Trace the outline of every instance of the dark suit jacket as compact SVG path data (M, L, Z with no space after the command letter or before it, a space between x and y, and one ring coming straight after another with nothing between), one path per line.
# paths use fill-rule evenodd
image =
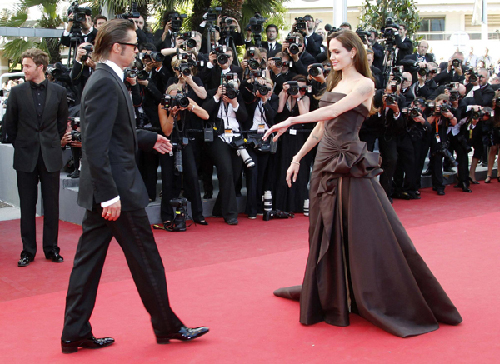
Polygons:
M381 44L377 42L372 45L372 48L374 55L373 65L381 70L383 69L383 63L385 55L384 52L384 48Z
M36 111L33 99L31 84L26 82L11 89L7 103L6 120L6 127L8 139L15 147L13 168L21 172L32 172L36 167L39 153L41 148L43 160L48 172L56 172L62 168L62 160L61 139L66 130L68 111L66 95L66 89L57 84L48 82L47 89L46 102L43 111L41 125L38 124Z
M157 134L142 130L136 130L136 125L133 107L129 94L123 82L110 67L100 62L95 71L88 81L82 97L81 108L82 154L82 162L78 200L78 204L88 210L92 210L94 204L104 202L120 196L122 211L132 211L146 207L149 201L145 185L136 164L135 153L138 146L145 149L151 149L157 141Z
M399 35L396 35L395 38L396 42L396 46L398 49L396 64L396 65L400 65L400 62L407 56L413 53L413 45L412 41L408 38L407 38L403 41Z
M94 41L97 35L98 30L94 27L93 29L87 37L86 41L92 43L94 43ZM70 42L71 39L70 36L61 36L61 44L67 47L69 47L71 43Z
M207 94L207 99L208 98L216 94L217 89L221 83L222 68L217 65L210 69L206 67L201 71L198 75L206 86ZM242 68L238 66L231 65L230 68L231 69L230 73L238 73L238 79L241 80L242 78Z
M205 101L202 106L208 113L210 117L208 121L214 122L217 127L218 133L221 134L224 132L224 126L217 120L217 116L220 106L221 101L222 103L222 97L217 103L213 96L209 96ZM236 113L236 118L238 122L240 127L240 131L243 130L244 123L247 121L248 116L246 106L241 93L239 93L237 97L238 103L238 109Z
M306 51L310 54L315 58L320 52L321 54L321 48L323 40L323 38L318 34L314 32L313 32L310 37L307 38L307 40ZM307 37L304 37L304 42L306 42L305 39Z
M277 42L276 42L274 50L270 51L268 47L270 47L269 46L267 41L263 41L262 44L262 48L266 49L267 51L267 56L268 58L273 57L279 52L282 52L282 44Z

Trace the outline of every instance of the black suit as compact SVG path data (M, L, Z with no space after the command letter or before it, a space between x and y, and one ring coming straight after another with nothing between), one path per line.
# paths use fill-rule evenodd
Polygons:
M267 56L268 58L273 57L279 52L282 52L282 44L277 42L275 42L274 47L271 51L269 48L269 43L263 41L262 43L262 47L267 50Z
M403 39L398 35L395 36L397 50L397 54L396 65L400 65L402 60L413 52L413 45L412 41L408 38Z
M14 147L14 161L13 166L17 173L17 181L21 211L21 232L23 247L23 253L35 257L37 249L36 238L36 222L35 224L38 179L41 181L44 215L43 249L46 254L53 251L60 252L57 246L59 209L59 176L62 163L61 137L65 134L68 112L66 97L66 89L56 84L46 81L42 82L45 88L42 92L45 96L45 105L36 105L34 100L39 89L33 89L29 81L12 88L7 102L6 123L7 134Z
M135 152L137 147L152 149L157 139L158 134L136 129L133 107L125 85L113 70L105 64L99 63L95 72L88 82L82 98L81 109L81 124L83 140L83 154L78 203L87 210L82 223L82 235L79 241L69 284L62 340L73 341L88 337L93 334L89 320L95 303L98 285L110 241L114 236L122 248L144 306L151 316L153 329L157 336L177 332L183 324L172 311L169 304L164 268L151 229L145 207L148 203L148 195L135 161ZM101 203L112 199L118 195L121 199L121 216L115 221L107 221L102 216Z
M94 43L94 41L96 37L98 32L96 28L93 28L91 32L86 35L83 35L83 38L84 42ZM63 36L65 35L61 36L61 44L67 47L71 45L75 45L76 43L71 44L71 37L69 36ZM79 45L82 42L78 42Z
M383 69L383 63L385 56L384 47L380 44L377 42L372 45L372 50L374 54L373 65L381 70Z
M305 50L315 58L320 52L321 54L321 48L323 40L323 38L318 34L314 32L309 36L304 38L305 48Z

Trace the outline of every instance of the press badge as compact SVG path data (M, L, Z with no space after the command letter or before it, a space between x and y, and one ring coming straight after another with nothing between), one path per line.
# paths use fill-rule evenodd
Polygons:
M266 124L258 124L257 128L257 132L260 133L264 133L265 131Z
M289 129L289 133L292 135L297 135L297 130L295 129Z
M439 134L436 134L436 139L437 143L440 143L441 141Z
M233 132L232 129L225 129L224 135L227 137L231 137L233 136Z

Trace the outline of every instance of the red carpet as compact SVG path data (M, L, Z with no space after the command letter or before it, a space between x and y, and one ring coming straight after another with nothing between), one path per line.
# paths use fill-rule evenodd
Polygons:
M188 343L156 345L146 312L142 306L119 246L115 242L110 248L92 321L95 335L111 335L118 341L110 347L100 350L83 350L71 355L61 355L59 340L62 327L65 293L80 230L78 225L60 223L60 247L66 262L57 264L46 261L42 251L28 268L18 268L16 264L21 248L18 220L0 223L0 363L57 363L61 362L98 363L147 363L152 362L187 363L195 362L222 363L302 363L348 362L399 363L497 363L500 355L500 329L497 305L500 301L499 234L500 205L498 201L500 185L495 182L490 185L473 186L474 191L471 195L447 187L447 196L440 197L428 190L424 190L420 201L395 201L394 206L419 251L463 316L464 322L456 328L445 325L435 332L413 338L403 339L392 336L355 315L351 315L351 327L340 328L322 324L305 327L298 322L299 303L273 297L272 291L281 286L299 284L302 278L307 252L307 219L300 215L293 219L264 222L240 217L238 226L228 226L219 219L208 219L210 226L192 226L187 233L154 232L166 267L172 307L187 325L208 325L212 331L201 339ZM40 242L40 251L42 219L38 219Z

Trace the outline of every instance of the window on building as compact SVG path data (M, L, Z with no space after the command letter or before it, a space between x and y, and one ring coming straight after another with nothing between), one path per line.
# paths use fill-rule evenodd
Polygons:
M445 18L443 17L435 17L431 18L422 18L421 21L421 25L419 29L419 32L444 32L445 30Z

